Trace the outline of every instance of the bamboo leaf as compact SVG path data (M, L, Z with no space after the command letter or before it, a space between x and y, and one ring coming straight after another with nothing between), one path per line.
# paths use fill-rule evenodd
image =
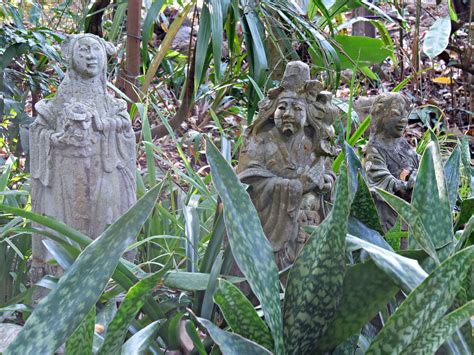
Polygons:
M319 350L318 353L331 350L344 341L352 335L360 331L362 327L370 321L396 294L399 288L392 279L377 267L372 259L363 263L357 264L348 268L344 279L343 290L343 295L338 308L334 319L329 325L318 346Z
M265 323L258 315L250 301L247 298L236 286L220 278L218 287L214 295L214 300L221 310L227 324L231 327L232 331L271 350L273 349L273 340L269 330Z
M207 157L211 168L212 178L215 186L224 204L223 212L231 249L235 260L239 268L245 276L252 290L261 303L265 319L271 330L275 343L276 354L282 354L284 351L282 331L282 324L279 291L279 285L278 272L272 249L264 233L257 214L248 194L232 169L211 141L207 139L206 150Z
M373 340L366 354L399 353L409 345L420 335L432 326L435 325L448 309L452 303L460 287L462 282L466 276L474 257L474 247L470 247L462 250L446 260L427 277L407 298L387 322L382 329Z
M155 0L150 7L146 15L145 19L143 23L142 32L142 57L146 64L148 61L148 46L151 34L152 34L155 20L158 15L163 7L165 0Z
M219 82L221 75L221 63L222 53L223 31L223 24L222 1L218 0L210 0L208 4L211 22L212 44L214 61L215 73L217 79Z
M200 19L199 24L199 28L197 36L196 46L195 67L195 91L196 93L202 81L204 72L204 67L206 60L208 49L209 42L211 35L211 20L207 0L203 5Z
M447 315L425 332L423 333L402 352L405 354L421 355L426 354L434 354L443 343L458 329L469 320L470 317L473 313L473 301L471 301Z
M284 328L285 344L289 353L314 353L316 345L334 317L342 295L345 270L345 241L350 204L347 167L343 166L336 187L336 195L334 205L330 214L316 230L306 244L296 260L289 274L284 304Z
M451 33L451 20L449 16L438 18L428 30L425 37L423 45L423 52L431 58L433 58L442 53L446 48L449 42L449 38Z
M116 354L120 352L130 323L135 317L145 302L145 295L151 292L161 279L166 269L164 266L159 272L149 275L141 280L135 285L129 289L118 310L114 318L109 325L104 342L100 350L99 354Z
M121 2L123 3L118 4L113 18L113 22L110 31L108 35L108 40L112 42L113 42L117 39L120 29L121 28L128 4L128 1Z
M257 354L271 354L271 352L259 345L237 334L224 331L216 326L208 320L202 318L198 318L199 322L206 328L209 334L214 341L219 347L222 353L228 355Z
M428 145L422 157L416 178L416 182L412 196L412 206L418 211L422 223L429 237L436 248L440 248L454 240L450 203L443 172L443 168L437 142L432 141ZM412 229L413 227L410 222L406 221ZM414 246L414 244L409 245Z
M93 343L95 327L96 312L95 305L94 305L79 326L69 338L66 343L66 355L92 355Z
M60 280L57 287L38 305L33 313L28 319L20 333L7 350L5 354L52 353L71 335L98 299L107 282L116 268L120 257L133 240L150 213L155 204L160 190L158 185L144 196L121 217L108 228L92 243L81 253L74 264Z

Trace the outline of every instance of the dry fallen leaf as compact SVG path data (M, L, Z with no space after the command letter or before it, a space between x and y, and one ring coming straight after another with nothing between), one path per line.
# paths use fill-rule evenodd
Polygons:
M447 77L439 77L431 79L432 81L433 82L439 84L450 85L454 83L451 78Z
M408 176L410 175L410 171L406 169L402 169L400 173L400 180L405 181L407 181Z

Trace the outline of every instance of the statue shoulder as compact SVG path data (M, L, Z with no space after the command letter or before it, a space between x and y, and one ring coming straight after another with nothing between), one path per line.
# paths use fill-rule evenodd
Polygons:
M44 124L45 122L49 125L53 127L55 126L56 117L58 116L54 98L49 100L43 99L36 103L34 107L37 113L37 115L33 124L38 123L40 120Z
M109 107L111 107L114 112L120 113L127 112L127 104L125 100L118 98L115 97L109 94L107 96L107 101L109 105Z

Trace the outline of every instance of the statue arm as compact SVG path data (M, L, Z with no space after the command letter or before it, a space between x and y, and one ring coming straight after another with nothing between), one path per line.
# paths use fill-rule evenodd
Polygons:
M371 147L367 150L364 164L367 175L369 182L370 187L373 188L377 187L391 193L406 191L408 187L406 182L399 179L390 173L386 162L382 155L376 148Z
M39 113L34 122L30 126L30 169L32 178L37 179L45 186L49 186L51 177L51 167L52 161L50 156L53 145L51 141L51 137L55 132L55 130L51 128L46 117Z

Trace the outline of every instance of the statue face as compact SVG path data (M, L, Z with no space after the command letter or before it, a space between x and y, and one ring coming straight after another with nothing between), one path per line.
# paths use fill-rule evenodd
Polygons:
M73 53L73 60L72 62L74 70L83 78L91 78L100 74L104 67L105 63L105 54L103 49L99 42L93 38L89 37L85 37L80 39L75 43Z
M279 98L277 103L277 107L274 114L274 119L276 127L280 130L281 133L288 136L294 134L303 128L306 121L306 105L305 100L294 97L286 97L288 96Z
M408 121L406 116L406 112L402 108L397 105L391 108L387 114L386 118L384 120L384 132L386 137L391 138L397 138L401 137L407 125Z

